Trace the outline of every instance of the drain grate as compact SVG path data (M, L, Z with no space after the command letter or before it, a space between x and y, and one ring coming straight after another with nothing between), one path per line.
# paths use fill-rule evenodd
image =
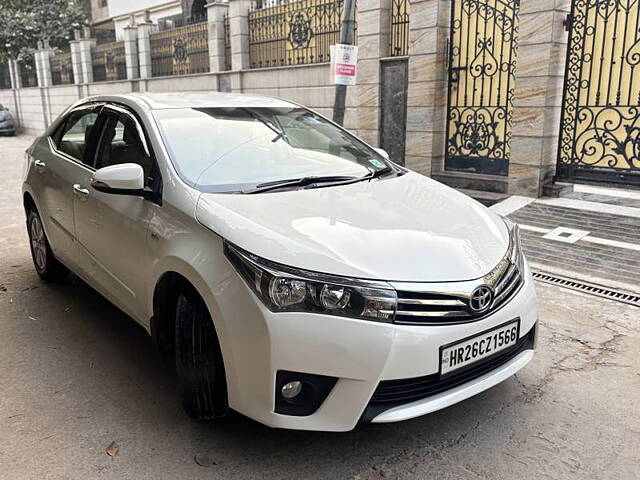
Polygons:
M615 290L595 284L591 284L559 276L537 272L532 272L533 278L543 282L575 290L594 295L629 304L640 307L640 295L636 295Z

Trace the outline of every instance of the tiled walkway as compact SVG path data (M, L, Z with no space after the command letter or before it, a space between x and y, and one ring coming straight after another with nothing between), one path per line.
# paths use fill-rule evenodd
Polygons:
M491 208L507 216L521 226L524 251L533 269L541 272L552 273L617 289L640 293L640 192L608 189L596 187L577 186L573 193L563 198L534 200L523 197L511 197Z

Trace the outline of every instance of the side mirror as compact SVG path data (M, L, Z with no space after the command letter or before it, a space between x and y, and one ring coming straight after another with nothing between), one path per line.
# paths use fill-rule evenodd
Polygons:
M105 193L145 197L144 186L144 171L140 165L132 163L112 165L100 169L95 172L90 185L96 190Z
M383 157L387 160L390 160L389 154L383 149L381 148L373 147L374 150Z

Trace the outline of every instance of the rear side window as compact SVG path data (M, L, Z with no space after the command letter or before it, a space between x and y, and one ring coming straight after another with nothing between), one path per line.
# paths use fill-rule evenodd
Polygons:
M85 161L86 148L90 138L91 138L98 115L97 111L91 110L84 110L79 112L74 112L69 116L59 137L60 139L57 146L58 150L70 156L83 163L90 163Z

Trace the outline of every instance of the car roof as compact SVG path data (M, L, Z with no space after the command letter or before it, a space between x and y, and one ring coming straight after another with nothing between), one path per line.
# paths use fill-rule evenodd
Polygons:
M279 98L247 94L239 94L215 92L199 93L190 92L152 93L137 93L97 96L84 99L83 103L91 101L102 101L127 103L132 102L143 105L150 109L196 108L231 107L296 107L297 105Z

